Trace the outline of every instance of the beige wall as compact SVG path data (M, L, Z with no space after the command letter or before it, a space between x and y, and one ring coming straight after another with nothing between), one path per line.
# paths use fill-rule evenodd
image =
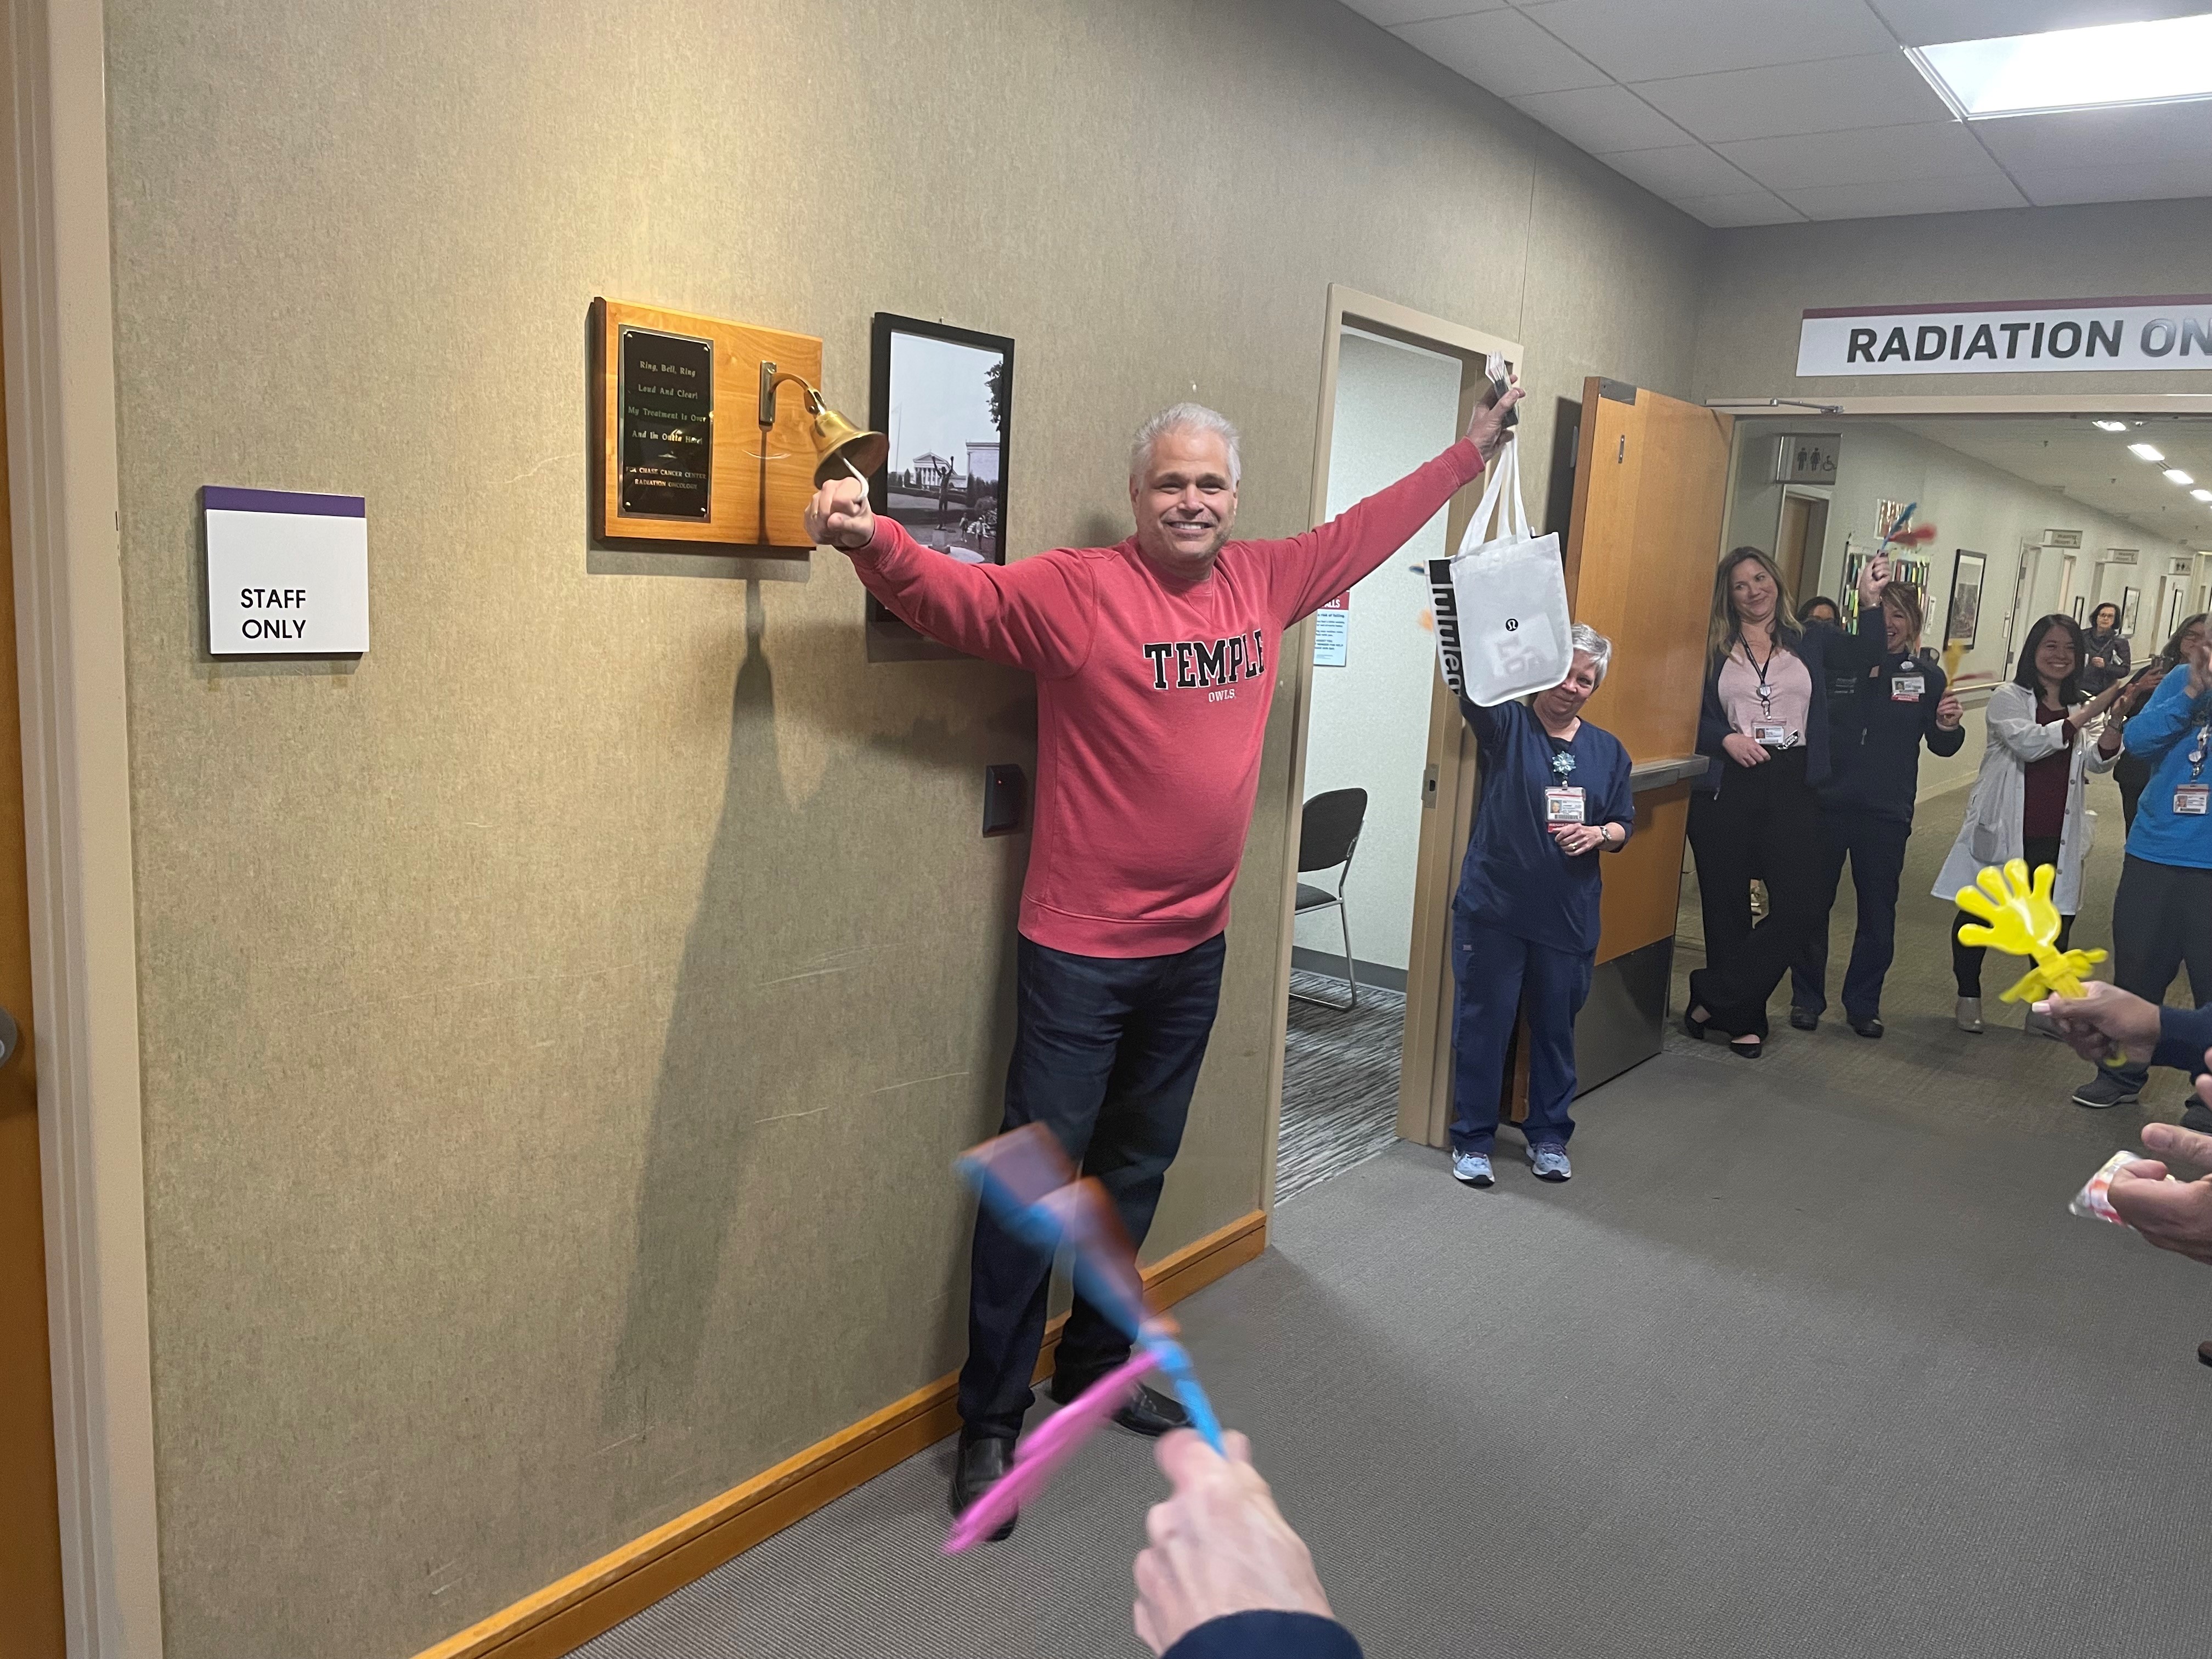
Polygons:
M1697 397L2099 394L2212 390L2212 371L2090 372L1797 378L1796 373L1801 313L1808 308L2012 300L2194 294L2206 291L2206 250L2212 246L2212 198L1759 227L1717 232L1698 316Z
M794 583L619 573L586 548L584 319L595 293L822 333L832 401L864 408L870 313L937 316L1018 339L1011 538L1017 549L1122 535L1125 434L1157 405L1195 394L1245 424L1247 529L1290 531L1307 501L1326 285L1334 280L1526 342L1535 476L1549 444L1549 401L1594 372L1686 392L1700 229L1326 0L972 0L952 5L792 0L781 6L110 1L108 88L155 1359L167 1625L172 1659L298 1659L411 1653L953 1367L959 1355L967 1212L947 1160L995 1124L1022 842L977 837L981 766L1033 757L1032 695L1022 676L974 664L864 665L858 584L835 555ZM207 482L367 495L375 646L358 664L213 664L205 655L194 491ZM1284 824L1263 815L1249 844L1220 1024L1152 1253L1218 1228L1259 1202ZM1279 705L1261 799L1286 789L1285 708Z

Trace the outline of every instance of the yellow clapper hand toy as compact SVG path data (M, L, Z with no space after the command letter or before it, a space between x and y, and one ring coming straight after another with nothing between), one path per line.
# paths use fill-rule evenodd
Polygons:
M1969 945L1993 947L2012 956L2031 958L2035 966L2001 995L2007 1002L2039 1000L2053 994L2076 1000L2084 994L2081 982L2095 963L2106 959L2106 951L2070 950L2062 953L2054 947L2062 921L2051 897L2056 872L2051 865L2039 866L2031 879L2024 861L2014 858L2002 868L1984 867L1977 877L1978 886L1962 888L1956 896L1959 908L1983 919L1987 926L1962 925L1957 932L1960 941Z

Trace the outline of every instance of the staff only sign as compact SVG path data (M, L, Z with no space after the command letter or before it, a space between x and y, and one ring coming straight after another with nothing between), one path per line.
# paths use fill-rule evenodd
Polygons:
M1803 312L1797 373L1800 376L2014 373L2077 370L2135 371L2212 368L2212 295L1943 304L1902 310L1818 309Z

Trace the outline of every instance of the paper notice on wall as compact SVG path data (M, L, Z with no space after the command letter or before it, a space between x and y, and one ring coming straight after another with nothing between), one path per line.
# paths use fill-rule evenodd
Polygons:
M1351 594L1348 591L1323 605L1316 614L1314 665L1341 667L1348 665L1348 621Z

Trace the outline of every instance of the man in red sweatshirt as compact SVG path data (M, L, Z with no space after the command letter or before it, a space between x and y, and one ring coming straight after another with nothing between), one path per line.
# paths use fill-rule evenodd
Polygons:
M1196 404L1178 404L1146 423L1131 453L1129 493L1137 532L1115 547L1052 550L1005 566L962 563L921 546L890 519L873 515L856 479L825 484L807 509L809 535L848 553L865 586L923 634L975 656L1030 671L1039 682L1039 755L1032 842L1018 923L1017 1031L1006 1090L1004 1129L1042 1121L1111 1195L1132 1240L1142 1244L1181 1137L1218 1006L1229 903L1254 801L1281 633L1395 554L1502 447L1517 387L1480 406L1465 438L1407 477L1318 528L1281 541L1231 542L1240 472L1237 432L1224 416ZM951 1500L957 1513L1003 1474L1027 1410L1046 1316L1049 1262L979 1214L971 1261L969 1351L957 1394L963 1428ZM1064 1402L1127 1356L1128 1339L1079 1296L1059 1346L1052 1393ZM1186 1423L1179 1403L1147 1388L1117 1418L1126 1428L1156 1436Z

